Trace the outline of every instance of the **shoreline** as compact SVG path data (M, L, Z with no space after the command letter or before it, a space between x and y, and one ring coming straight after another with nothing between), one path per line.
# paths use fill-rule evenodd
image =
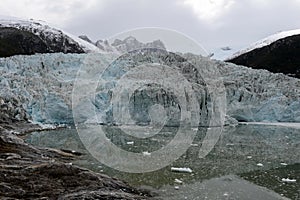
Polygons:
M81 155L75 155L71 153L56 149L35 147L23 141L22 136L35 131L47 131L40 126L24 122L18 122L14 124L0 124L0 190L0 198L25 199L38 199L42 198L49 199L111 199L124 199L128 200L143 199L152 199L153 195L151 191L135 188L122 181L72 164L72 161Z

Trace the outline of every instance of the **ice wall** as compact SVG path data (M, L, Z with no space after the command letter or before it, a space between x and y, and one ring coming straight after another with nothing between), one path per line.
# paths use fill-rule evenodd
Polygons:
M31 118L33 121L45 123L73 123L72 108L72 90L77 73L83 63L87 62L86 54L58 54L40 54L29 56L17 56L0 59L0 113L4 113L8 104L15 105L10 107L10 115L24 119ZM198 63L210 70L209 66L214 65L219 69L226 89L227 97L227 115L242 121L296 122L300 122L300 80L286 76L282 74L274 74L264 70L256 70L219 61L213 61L201 57L190 55L184 56L190 58L191 63ZM149 91L144 90L145 94L141 92L137 91L134 98L129 99L134 106L131 110L134 114L136 119L143 123L149 121L149 116L145 111L143 101L146 93L148 95L146 101L156 99L156 103L168 104L174 106L167 111L178 113L178 107L176 98L166 91L161 91L156 96ZM93 96L87 97L96 106L96 114L102 117L110 112L109 108L111 97L106 95L110 88L106 88L106 93L96 92L96 98ZM209 105L209 98L205 92L205 86L201 81L201 77L197 78L192 70L184 72L189 76L194 88L197 92L199 101L203 106L203 113ZM101 67L100 63L101 57L106 55L92 54L88 55L94 59L88 61L95 67ZM78 104L76 109L83 112L90 112L82 105ZM173 63L174 66L178 64L183 65L188 64L181 60L180 63ZM109 122L109 118L101 118L103 123ZM117 71L109 71L114 75L121 73ZM93 119L83 119L83 121L93 121ZM213 75L210 81L215 81ZM12 101L19 103L8 103ZM20 111L24 109L26 113ZM99 85L98 88L104 87Z

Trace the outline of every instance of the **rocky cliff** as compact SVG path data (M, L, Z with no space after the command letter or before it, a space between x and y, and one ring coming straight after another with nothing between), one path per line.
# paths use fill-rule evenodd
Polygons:
M0 182L0 199L122 199L126 200L147 199L152 199L150 193L144 190L136 189L123 182L105 175L96 173L86 169L75 166L71 162L79 156L74 154L55 149L45 148L40 148L34 147L26 143L20 138L8 131L0 127Z

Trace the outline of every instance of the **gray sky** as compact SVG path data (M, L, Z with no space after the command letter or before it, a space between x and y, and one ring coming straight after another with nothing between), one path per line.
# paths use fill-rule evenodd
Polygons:
M123 31L134 28L143 27L159 27L177 30L191 37L204 46L209 51L223 46L242 47L246 46L273 33L284 30L296 29L300 28L300 0L1 0L0 11L1 15L8 15L25 18L41 19L53 24L75 35L85 34L93 40L106 38Z

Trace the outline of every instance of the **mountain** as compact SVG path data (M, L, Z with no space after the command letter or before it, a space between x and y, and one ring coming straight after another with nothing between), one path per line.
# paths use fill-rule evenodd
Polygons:
M126 63L131 67L139 66L141 62L146 60L151 63L160 63L177 69L186 76L193 86L197 95L200 99L199 103L206 114L209 106L209 94L202 79L203 73L198 70L211 71L216 68L222 74L211 77L204 77L210 82L224 80L227 98L227 115L239 121L300 122L300 98L299 90L300 84L299 80L282 74L275 74L268 71L292 73L297 74L299 72L297 67L284 68L279 66L286 66L290 63L296 63L299 50L300 31L285 32L268 38L248 49L240 52L228 61L240 60L257 62L278 59L277 66L266 63L263 67L269 70L256 70L220 61L213 61L200 56L187 54L180 56L176 54L165 55L165 45L159 40L147 43L143 43L131 36L121 40L117 39L111 43L106 40L99 40L94 42L86 36L75 37L60 30L51 27L43 22L31 20L27 21L16 19L1 19L0 24L0 56L9 58L0 58L1 77L0 82L0 121L8 123L31 120L42 123L72 123L73 119L71 102L72 92L78 70L87 63L96 69L106 66L101 64L111 52L115 56L123 55L124 60L116 60L113 66L117 68L107 72L105 79L108 86L116 82L108 82L113 77L119 77L128 70L126 66L122 68L117 67ZM169 106L171 112L175 115L180 107L174 95L158 88L154 85L149 85L149 88L143 88L135 94L132 102L136 110L132 110L136 119L142 124L149 122L149 115L143 108L147 107L146 111L150 105L139 104L146 95L148 101L153 100L158 104ZM106 106L110 104L110 97L103 93L95 94L94 104L97 108L97 114L100 118L111 112L111 108ZM163 77L178 85L178 89L182 88L180 79L174 79L170 77ZM142 71L143 77L152 73L153 67ZM192 59L195 66L204 66L204 69L195 69L188 60ZM78 110L89 112L83 105L78 104ZM101 119L103 123L111 123L109 117ZM230 47L225 47L220 50L226 52L232 51ZM151 78L161 77L160 72ZM89 52L98 52L101 54L85 54ZM158 92L158 96L154 98L154 91ZM144 52L135 49L149 49ZM37 55L27 55L27 54L44 53ZM148 48L156 48L155 52ZM87 118L83 121L93 121ZM96 91L104 90L99 87ZM217 87L211 91L218 91ZM133 51L126 55L127 51ZM16 54L26 54L14 56ZM65 55L61 53L70 53ZM271 58L266 60L262 58Z
M278 33L270 36L264 39L259 41L252 45L248 48L238 52L234 54L230 57L224 60L235 64L247 66L256 69L265 69L275 73L283 73L293 77L300 78L300 29L296 30L288 31Z
M149 48L166 49L165 45L159 40L156 40L152 42L146 43L139 42L137 39L131 36L128 37L123 40L117 39L111 44L111 45L117 49L118 51L123 53L134 50L138 49Z
M131 36L129 36L122 40L120 39L116 39L111 43L108 42L108 40L98 40L95 42L91 41L87 36L83 35L78 37L98 47L101 51L106 52L124 53L138 49L149 48L166 49L166 48L162 41L158 40L153 41L151 42L145 43L138 41L135 37Z
M14 18L2 17L0 20L0 57L6 57L23 54L24 55L29 55L37 53L56 53L60 52L65 53L81 53L94 52L99 50L95 46L79 38L73 36L61 30L54 28L50 26L45 22L41 21L29 20L25 20Z
M164 45L159 39L152 42L143 43L131 36L124 39L123 40L117 39L111 43L106 40L99 40L95 42L91 41L88 37L84 35L76 37L62 30L53 27L43 21L31 20L26 20L4 16L0 16L0 57L7 57L15 55L30 55L38 53L108 53L112 52L120 54L140 48L154 48L165 49Z

